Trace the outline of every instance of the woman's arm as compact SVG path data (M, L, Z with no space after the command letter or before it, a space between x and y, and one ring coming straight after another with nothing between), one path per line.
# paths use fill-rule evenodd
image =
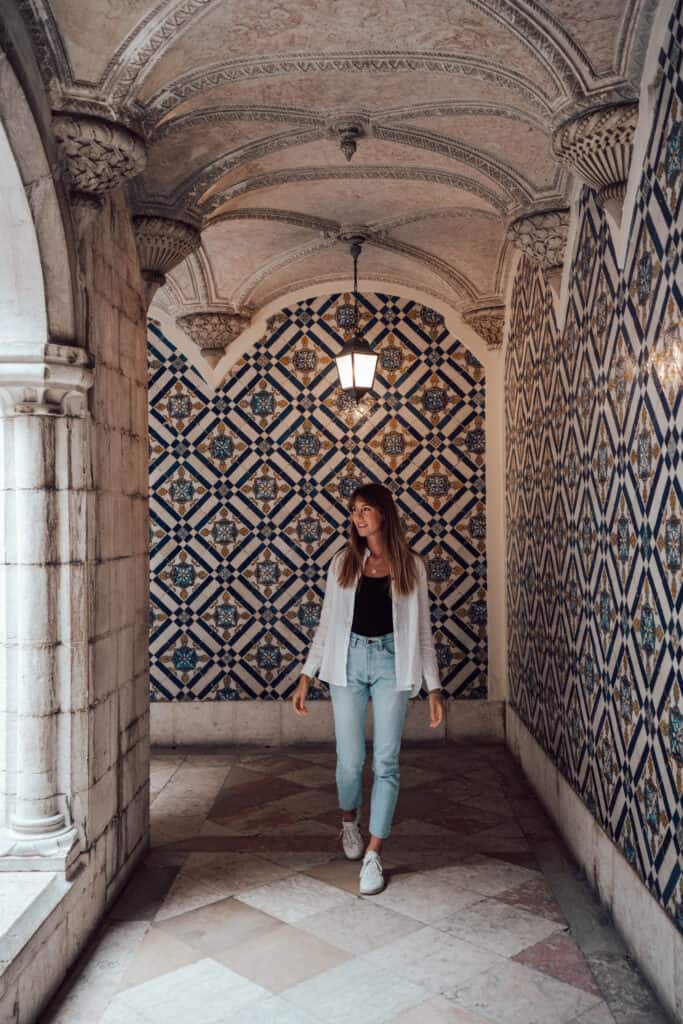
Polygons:
M428 692L435 691L441 691L441 685L431 625L431 618L426 569L422 560L418 558L418 618L419 642L424 681Z
M322 664L322 657L328 630L332 601L332 592L336 582L336 569L338 560L336 554L332 559L328 568L326 586L320 618L301 674L313 678Z
M427 685L430 717L430 728L436 728L444 722L444 707L437 659L431 627L431 618L426 569L420 558L418 568L418 620L420 650L424 681Z

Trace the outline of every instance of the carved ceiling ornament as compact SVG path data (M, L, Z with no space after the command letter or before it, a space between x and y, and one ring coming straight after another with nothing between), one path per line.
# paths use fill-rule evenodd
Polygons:
M234 58L193 70L165 86L151 98L144 108L144 119L149 131L177 106L211 89L237 82L276 75L295 75L330 72L367 73L377 75L400 72L433 73L491 82L510 92L521 96L531 108L538 111L546 120L553 116L553 109L541 88L517 72L501 69L500 65L477 57L457 56L451 54L390 51L386 52L351 53L343 52L300 54L276 54L264 56L257 60L250 58Z
M618 205L624 199L633 151L633 139L638 117L638 103L627 103L603 107L580 114L559 128L553 136L553 151L559 160L577 175L581 181L596 191L598 202L605 205L615 199Z
M141 137L122 125L96 117L78 114L60 113L53 117L52 125L72 188L77 193L99 197L120 187L126 180L139 174L146 166L146 147Z
M200 246L201 238L199 231L193 226L181 221L161 217L140 215L133 218L133 226L142 276L146 286L146 298L149 305L157 289L165 283L165 275Z
M177 318L178 325L200 349L202 355L213 369L225 353L228 347L249 325L253 311L246 306L228 311L211 311L190 313Z
M226 203L250 192L292 182L314 182L328 180L356 179L360 180L375 179L422 181L458 188L475 195L487 202L500 213L507 213L507 205L499 194L476 181L454 173L416 166L406 167L390 165L339 167L315 167L295 168L261 174L236 183L216 192L201 208L206 218Z
M503 343L503 334L505 318L505 306L502 304L493 306L471 310L463 313L463 320L484 339L488 348L493 350L500 349Z
M547 272L561 267L564 261L569 223L569 209L561 209L528 214L513 221L508 228L508 237L512 244Z

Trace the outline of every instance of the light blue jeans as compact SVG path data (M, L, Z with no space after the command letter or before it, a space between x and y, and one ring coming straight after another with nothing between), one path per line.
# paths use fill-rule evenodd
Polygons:
M396 691L395 653L393 633L378 637L365 637L351 632L347 658L347 686L331 685L330 690L334 717L337 755L336 780L341 810L351 811L362 805L362 772L365 760L365 721L369 698L373 705L373 784L371 798L370 835L383 839L389 836L399 790L399 757L403 727L410 691Z

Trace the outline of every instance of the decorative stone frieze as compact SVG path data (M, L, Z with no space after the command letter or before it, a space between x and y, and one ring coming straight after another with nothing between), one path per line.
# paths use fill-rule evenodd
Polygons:
M165 275L189 255L198 249L201 243L201 236L198 230L187 222L156 216L141 216L133 217L133 225L142 275L146 288L146 296L148 307L158 288L165 283Z
M146 149L142 138L126 127L104 119L80 114L60 114L53 117L53 128L68 174L73 190L91 196L101 196L118 188L128 179L140 173L146 165Z
M558 159L577 175L581 181L596 191L598 202L608 207L614 215L620 218L633 151L633 139L638 117L638 103L626 103L599 108L579 115L560 127L555 133L553 139L553 150Z
M245 330L250 321L252 312L245 308L232 311L216 311L187 314L178 318L177 323L200 349L202 355L212 367L215 367L225 353L229 344Z
M34 346L8 347L0 351L0 416L12 416L26 414L56 416L65 415L83 417L87 407L87 393L93 382L93 375L88 354L82 349L71 346L56 344L38 344Z
M514 246L519 249L534 262L546 271L561 267L564 261L569 223L569 209L563 209L529 214L512 221L508 229L508 237Z
M505 316L505 306L501 304L472 310L463 313L463 318L485 341L489 349L498 349L502 347Z

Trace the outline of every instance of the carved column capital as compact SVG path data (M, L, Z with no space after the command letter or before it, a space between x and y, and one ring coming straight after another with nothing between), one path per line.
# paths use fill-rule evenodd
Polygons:
M633 151L633 139L638 117L638 103L625 103L598 108L578 115L557 129L553 137L553 150L558 159L577 175L582 182L596 191L598 202L611 208L611 212L620 218Z
M126 180L139 174L146 165L146 148L143 139L127 127L99 117L73 113L57 113L52 119L53 128L71 187L73 204L82 222L79 226L83 228L101 208L103 195L118 189Z
M252 311L242 307L238 310L200 312L187 314L178 318L177 323L200 349L202 355L212 367L215 367L225 353L230 343L244 331L250 322Z
M529 214L516 219L508 227L508 237L511 242L535 263L545 270L550 270L562 266L566 248L569 220L569 209L563 209Z
M189 255L198 249L201 243L201 235L196 228L185 222L164 217L140 215L133 218L133 226L142 276L146 286L146 298L149 305L157 289L165 284L165 275Z
M83 417L87 408L87 392L92 386L94 378L90 358L84 350L73 346L48 343L44 344L12 346L0 351L0 416L31 415L66 416Z
M501 348L503 343L503 334L505 315L505 307L502 303L497 305L475 309L463 313L463 319L470 326L484 339L488 348L493 350Z

